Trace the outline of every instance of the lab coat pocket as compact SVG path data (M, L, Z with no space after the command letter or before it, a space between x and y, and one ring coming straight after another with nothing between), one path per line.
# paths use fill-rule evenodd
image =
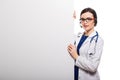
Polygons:
M90 45L88 52L88 57L92 58L92 57L95 53L95 45Z
M88 51L88 56L89 58L93 56L95 54L93 49Z

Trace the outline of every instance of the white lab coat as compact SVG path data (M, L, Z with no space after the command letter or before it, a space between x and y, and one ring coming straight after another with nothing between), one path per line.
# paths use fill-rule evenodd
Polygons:
M97 43L95 42L97 37L94 38L90 44L91 37L92 38L95 34L96 36L96 31L95 31L93 32L92 32L84 42L81 47L79 51L80 54L78 58L76 59L75 64L75 65L79 67L79 80L100 80L99 74L97 70L98 66L99 65L102 52L103 48L103 44L104 44L103 40L100 36L99 34L98 38ZM77 37L76 41L75 39L76 46L76 48L78 44L82 35L84 34L82 33L80 33Z

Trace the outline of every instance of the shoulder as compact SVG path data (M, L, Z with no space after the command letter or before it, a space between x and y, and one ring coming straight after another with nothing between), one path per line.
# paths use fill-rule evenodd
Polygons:
M77 34L77 37L83 36L81 35L84 33L80 32Z
M78 44L79 41L83 33L81 32L79 32L79 33L75 35L74 39L74 43L75 45Z
M99 34L98 39L98 43L104 44L104 40Z
M83 33L81 32L78 33L74 35L74 39L77 39L81 37Z

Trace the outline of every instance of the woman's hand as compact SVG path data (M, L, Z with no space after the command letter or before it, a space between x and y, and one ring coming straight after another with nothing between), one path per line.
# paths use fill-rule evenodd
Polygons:
M73 18L76 19L76 11L74 11L73 14Z
M69 47L67 49L72 58L76 60L78 56L76 48L76 46L71 44L67 46Z

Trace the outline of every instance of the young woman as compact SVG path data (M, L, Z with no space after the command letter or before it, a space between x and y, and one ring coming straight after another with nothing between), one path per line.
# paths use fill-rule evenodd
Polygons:
M98 66L99 65L102 52L103 48L103 40L100 36L97 31L94 30L94 28L97 24L97 15L95 11L91 8L86 8L82 10L80 16L80 24L83 26L81 26L85 31L83 33L79 33L77 36L76 41L75 39L74 45L70 44L67 49L69 53L74 60L75 61L74 70L74 80L100 80L99 74L97 70Z

